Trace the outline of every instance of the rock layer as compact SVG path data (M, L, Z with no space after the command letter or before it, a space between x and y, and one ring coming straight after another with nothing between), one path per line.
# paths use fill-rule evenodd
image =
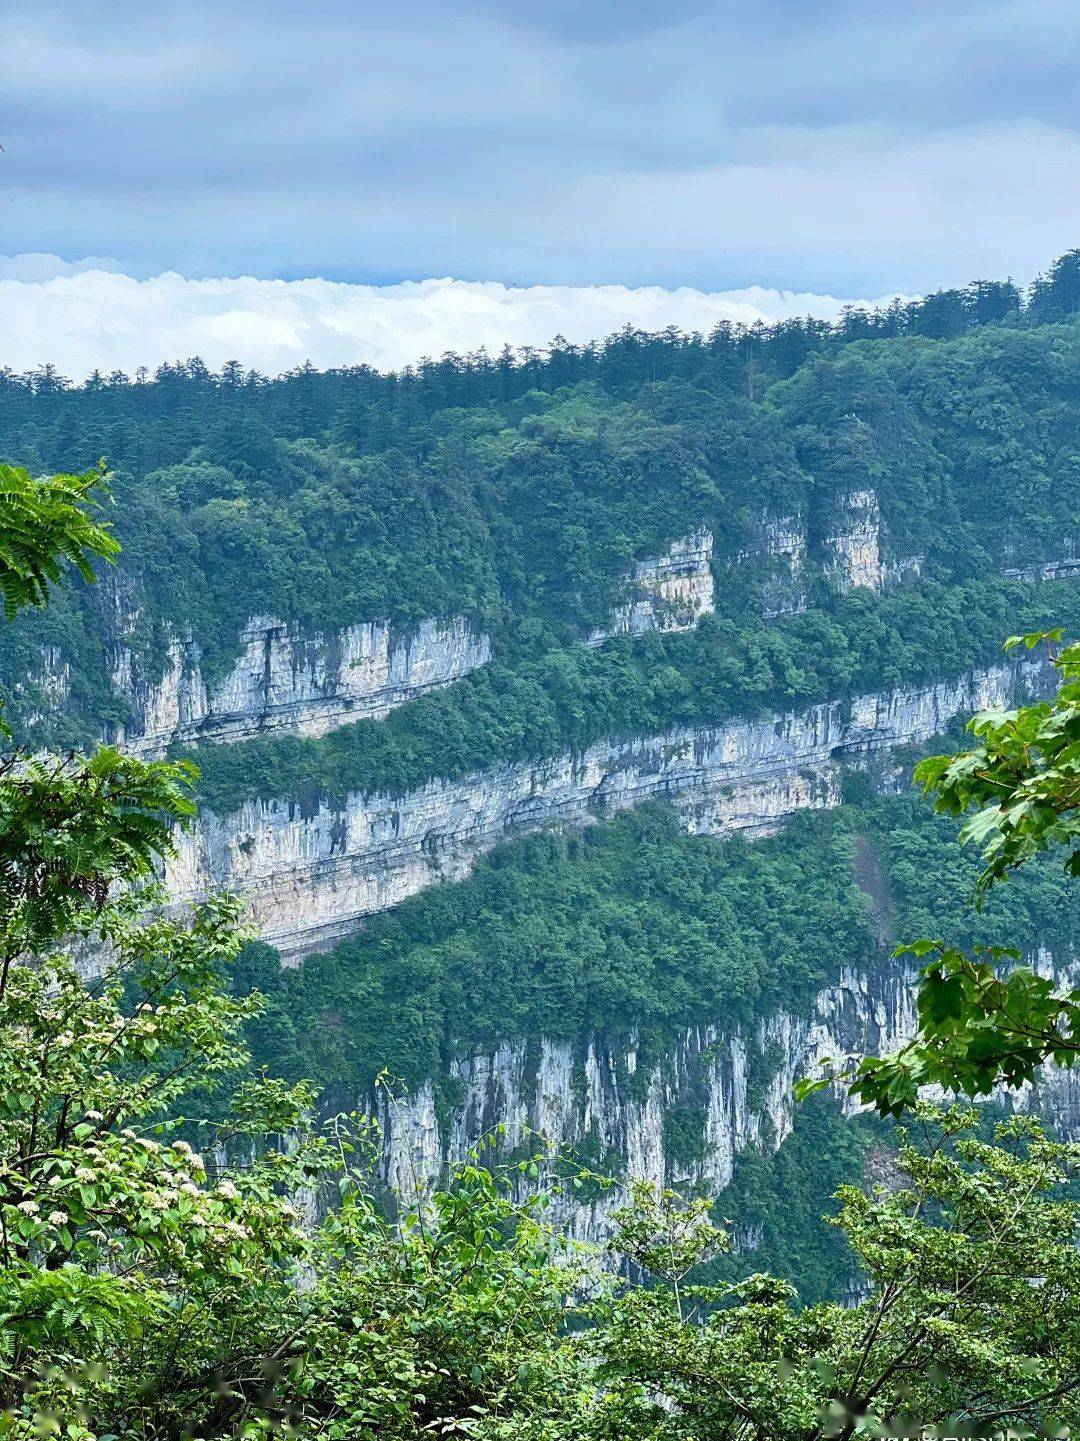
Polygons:
M626 581L627 598L613 613L610 624L593 632L586 643L594 647L615 636L623 634L638 635L653 631L670 632L692 629L704 615L714 613L715 591L712 569L714 538L709 530L701 530L673 542L668 550L658 557L637 562Z
M118 647L113 668L113 685L131 706L131 720L114 737L129 752L141 755L161 754L170 743L206 740L220 743L283 732L316 737L341 725L364 718L380 718L399 705L460 678L490 658L490 642L460 617L443 622L428 619L410 634L398 634L384 622L356 625L329 636L308 636L272 617L253 617L241 634L241 655L225 678L208 685L202 674L199 648L190 635L170 639L164 674L152 681L127 646Z
M1006 577L1029 581L1073 579L1080 577L1080 555L1070 551L1061 557L1044 563L1025 567L1009 568L1004 571Z
M1046 677L1041 664L1017 661L913 690L864 695L849 703L833 702L759 721L734 721L714 727L681 728L647 738L602 740L583 752L499 767L456 780L434 779L401 796L359 793L336 799L251 801L228 817L205 812L194 831L182 837L165 879L174 898L187 901L221 887L243 894L265 939L289 956L325 946L355 929L364 917L398 903L438 880L462 878L480 854L510 835L552 824L580 824L659 796L676 803L691 832L768 831L797 809L838 804L842 764L866 765L897 744L919 743L938 733L956 715L1011 702L1018 690Z

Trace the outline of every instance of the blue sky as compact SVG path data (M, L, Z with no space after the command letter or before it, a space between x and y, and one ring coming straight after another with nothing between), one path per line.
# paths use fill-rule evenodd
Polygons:
M0 122L0 253L53 255L70 264L91 256L140 281L170 270L191 278L238 276L383 284L437 277L525 286L692 287L711 294L757 286L863 299L1010 274L1024 282L1080 236L1080 10L1072 0L860 0L553 2L404 3L159 0L154 5L117 0L7 0L0 13L5 80ZM34 286L63 271L56 262L21 262L0 273Z

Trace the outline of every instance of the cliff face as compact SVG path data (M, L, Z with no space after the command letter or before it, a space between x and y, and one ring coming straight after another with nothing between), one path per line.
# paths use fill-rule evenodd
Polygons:
M924 557L911 555L898 557L888 562L883 555L881 514L877 495L873 490L855 488L840 496L837 522L825 538L823 544L825 575L841 590L863 587L876 591L922 575Z
M741 588L748 565L757 573L763 617L767 619L805 611L811 572L818 571L836 590L847 591L860 586L877 592L894 585L921 577L924 558L910 555L887 559L888 543L884 530L877 495L871 488L855 488L842 493L832 502L831 520L811 546L806 518L800 515L763 515L752 525L750 543L735 555L721 584L731 583Z
M1007 577L1028 580L1045 580L1074 579L1080 576L1080 554L1075 554L1067 547L1066 554L1059 558L1038 565L1006 569L1004 573Z
M715 610L715 588L712 568L714 537L709 530L701 530L673 542L668 551L658 557L637 562L625 582L626 599L613 613L610 624L593 632L585 643L595 646L614 636L623 634L638 635L653 631L669 632L692 629L702 617Z
M353 930L363 917L391 906L438 880L463 877L478 855L513 833L553 824L579 824L658 796L674 801L693 833L765 832L797 809L837 804L841 762L864 766L896 744L926 741L957 714L1009 703L1020 684L1031 685L1043 673L1038 665L1021 661L915 690L861 696L850 705L823 704L762 721L739 721L630 740L603 740L580 754L509 765L454 781L434 780L404 795L358 794L335 800L250 802L231 816L204 813L196 830L180 838L178 854L165 873L170 893L178 900L193 899L217 887L243 894L265 939L290 956L323 946Z
M113 671L113 685L131 706L131 720L114 738L130 752L141 755L160 754L172 742L202 739L220 743L283 731L314 737L361 718L380 718L396 706L460 678L490 658L489 638L475 633L464 619L423 622L413 634L398 635L382 622L352 626L332 636L308 637L272 617L253 617L241 635L241 655L225 678L208 686L201 671L199 647L190 636L171 638L164 673L155 679L141 669L129 646L117 646Z
M462 1160L479 1136L501 1122L508 1150L540 1136L553 1147L585 1145L601 1159L595 1168L624 1180L647 1179L657 1184L690 1183L715 1196L731 1181L736 1155L751 1144L773 1151L791 1131L793 1083L822 1057L866 1043L885 1045L913 1029L914 1015L910 990L898 969L873 977L845 973L819 994L810 1014L802 1018L782 1012L761 1020L750 1031L705 1025L685 1031L665 1057L642 1076L635 1043L615 1048L593 1039L576 1063L572 1043L542 1039L531 1056L525 1041L505 1042L492 1053L452 1061L450 1069L462 1101L441 1123L431 1083L394 1102L376 1098L376 1112L381 1128L381 1179L397 1195L408 1199L440 1177L447 1162ZM581 1240L599 1241L610 1231L610 1214L626 1201L624 1184L590 1199L558 1198L553 1222ZM673 1147L666 1119L678 1111L689 1119L680 1148Z
M101 584L99 621L113 689L129 711L125 724L104 723L101 735L137 756L158 756L174 743L224 743L283 732L312 738L357 720L382 718L395 707L459 680L491 658L491 642L465 618L427 619L406 634L377 619L330 633L308 633L271 615L252 616L239 636L239 655L225 676L207 676L198 640L187 629L166 627L164 647L151 656L135 639L142 620L137 581L111 578ZM812 544L805 515L764 513L751 517L742 549L732 552L704 526L676 540L661 554L637 562L623 580L621 598L606 623L584 641L594 647L615 636L689 630L717 609L717 598L729 589L767 619L805 611L813 575L822 576L837 590L865 587L876 591L921 576L923 557L892 554L874 489L854 487L833 498L827 522L816 519ZM34 727L69 704L72 659L48 644L34 673L8 679L11 693L25 697L23 724ZM1030 580L1080 577L1080 554L1073 539L1065 538L1062 558L1042 564L1005 570L1007 575Z
M47 645L42 648L39 666L25 678L14 682L11 688L12 696L26 697L34 708L26 715L24 724L33 727L51 714L61 710L68 704L71 687L71 668L56 645Z
M393 1101L381 1094L372 1103L381 1127L380 1178L394 1194L409 1201L442 1176L448 1163L462 1160L481 1135L502 1123L506 1150L542 1140L552 1147L586 1147L593 1168L620 1179L621 1184L586 1200L571 1191L554 1201L551 1221L580 1240L598 1243L611 1234L611 1213L626 1202L626 1182L644 1178L658 1185L688 1184L713 1197L730 1183L737 1154L749 1145L773 1152L791 1131L794 1112L793 1086L824 1058L850 1052L885 1052L911 1036L916 1024L911 971L882 960L862 972L846 971L820 991L805 1016L779 1011L748 1029L705 1025L685 1031L666 1055L642 1075L635 1043L612 1047L595 1038L577 1058L569 1041L505 1042L491 1053L451 1061L450 1074L460 1100L449 1115L441 1115L431 1083ZM1080 1136L1080 1077L1049 1068L1038 1092L1028 1089L1010 1102L1023 1109L1035 1107L1066 1137ZM1044 951L1038 959L1042 967L1065 974ZM669 1124L675 1114L682 1118L678 1143Z
M806 572L807 540L805 528L799 518L787 516L763 521L757 554L768 557L769 572L764 581L762 598L764 618L774 618L788 614L798 614L806 609Z
M704 528L676 541L659 557L638 562L625 580L626 600L614 613L610 624L593 632L587 643L594 646L615 635L689 629L715 610L714 535ZM861 586L876 591L922 574L922 557L910 556L888 561L883 558L883 527L877 495L872 489L853 489L838 497L834 522L813 555L827 578L841 591ZM731 564L732 577L751 565L760 571L762 612L766 619L801 612L806 606L809 544L805 519L798 515L760 515L753 524L750 544L735 555Z
M113 645L112 685L130 707L130 720L109 737L131 753L144 756L161 755L171 743L205 741L221 744L282 731L311 738L360 719L380 719L395 707L458 680L490 659L490 641L461 617L444 622L427 620L409 635L397 634L386 622L361 623L329 636L307 635L271 616L253 616L241 634L241 654L226 677L209 684L203 674L199 646L189 633L169 637L164 668L143 666L124 637L138 616L117 597L111 624L120 638ZM608 626L594 632L587 643L597 646L614 635L690 629L714 609L713 535L704 529L676 541L660 557L639 561L625 581L626 599L616 609Z
M167 630L164 652L149 660L132 641L141 618L134 585L116 583L102 588L104 636L114 690L130 711L123 726L106 726L105 737L140 757L161 755L171 743L224 743L281 732L313 737L360 719L380 719L395 707L458 680L490 659L491 642L463 617L425 621L409 633L399 633L385 621L371 621L329 634L309 634L272 616L252 616L239 637L240 654L226 676L208 679L198 643L189 630ZM713 533L704 527L676 540L660 555L637 562L623 581L622 598L607 622L586 638L594 647L615 636L688 630L716 609L717 579L745 591L748 563L760 572L760 606L765 619L805 610L809 572L807 527L803 516L761 516L754 523L750 546L717 569ZM915 557L887 563L882 560L882 525L876 496L872 490L854 490L839 498L834 526L814 552L814 563L839 589L865 586L876 590L919 573L922 563ZM41 691L41 716L35 711L28 724L65 703L68 668L66 658L49 648L40 673L12 683L13 689ZM1037 572L1051 577L1080 571L1080 561L1066 560Z

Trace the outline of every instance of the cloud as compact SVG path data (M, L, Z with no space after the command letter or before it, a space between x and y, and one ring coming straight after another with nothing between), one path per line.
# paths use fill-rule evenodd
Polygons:
M559 333L577 344L606 336L628 323L644 329L709 330L720 319L750 324L806 315L834 318L846 302L833 296L753 287L725 292L612 285L510 287L502 283L436 279L377 286L323 280L189 279L173 272L142 280L124 274L38 255L0 258L0 364L20 372L48 362L77 380L92 371L134 370L197 355L214 368L232 359L271 375L309 360L320 368L366 362L380 369L395 368L452 350L465 354L484 346L493 355L505 344L543 346Z
M42 253L24 253L12 256L0 255L0 281L41 282L91 271L110 272L120 272L123 268L119 261L111 257L89 256L77 261L69 262L54 254Z
M0 8L0 45L6 60L0 184L4 234L18 249L118 256L128 274L236 274L388 281L424 275L495 276L511 284L692 284L709 291L754 283L860 295L961 283L976 275L1031 274L1080 238L1079 16L1074 0L764 0L752 6L730 0L597 0L589 5L519 0L421 0L397 9L369 0L324 0L312 7L271 0L158 0L10 0Z

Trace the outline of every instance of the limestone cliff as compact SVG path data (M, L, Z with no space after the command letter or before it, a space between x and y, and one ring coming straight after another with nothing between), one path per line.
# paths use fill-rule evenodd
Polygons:
M113 622L118 638L112 647L112 685L130 707L130 719L109 737L136 755L160 755L172 742L229 742L279 732L315 737L354 720L382 717L398 705L459 679L490 659L490 641L460 616L445 622L426 620L412 633L398 635L386 621L358 624L331 635L308 635L272 616L252 616L240 636L240 655L226 676L210 682L204 677L199 646L189 631L169 634L163 666L142 662L125 637L139 617L119 602ZM586 643L594 647L615 636L688 630L715 610L714 536L703 528L673 542L663 554L637 562L624 583L624 596L606 625L591 633ZM885 565L880 555L880 518L874 493L862 490L846 496L841 523L825 544L827 573L844 589L858 584L877 589L918 567L914 561L898 568ZM757 544L737 558L736 564L763 557L769 567L762 586L764 616L771 618L805 609L806 529L798 517L761 518Z
M12 696L21 699L31 707L24 716L23 724L28 727L35 726L52 714L62 710L69 703L71 684L71 667L55 644L42 647L40 664L24 679L15 681L11 688Z
M101 734L136 755L157 756L174 743L226 743L259 735L287 733L313 737L360 719L379 719L401 704L458 680L491 658L491 641L464 617L426 620L407 632L378 619L328 633L309 632L268 614L250 617L238 638L239 654L225 675L208 675L198 640L187 627L165 626L152 647L144 634L136 584L115 579L101 588L100 626L114 690L129 712L123 724L106 723ZM615 636L690 630L716 609L718 589L733 588L743 605L749 589L766 620L805 610L812 570L842 590L863 586L876 590L921 575L921 557L884 558L881 514L874 490L853 489L837 498L829 532L810 545L805 516L760 514L749 521L750 540L718 561L714 532L703 527L675 540L658 555L637 561L622 583L621 596L607 623L585 638L594 647ZM67 656L48 646L39 673L10 681L13 693L25 693L32 703L23 723L32 726L66 704L70 669ZM1066 577L1080 573L1080 562L1069 549L1060 561L1005 573L1030 579Z
M426 620L412 633L400 634L383 622L354 625L336 634L309 636L272 617L253 617L241 634L241 654L227 675L210 685L203 677L199 647L189 633L170 637L163 674L140 664L131 647L121 642L114 651L113 686L130 704L132 718L113 738L134 754L158 755L173 741L207 740L220 743L283 731L314 737L354 720L382 717L398 705L458 679L490 658L490 642L460 617L444 622Z
M626 1201L626 1181L645 1178L659 1185L686 1184L714 1196L730 1183L737 1154L749 1145L773 1152L792 1130L795 1081L829 1055L887 1051L911 1036L916 1026L912 972L881 958L862 971L843 971L820 991L804 1015L779 1011L744 1029L705 1024L688 1030L642 1076L637 1043L611 1045L596 1036L579 1055L568 1041L506 1041L490 1053L452 1059L449 1073L458 1103L445 1113L430 1082L392 1101L383 1093L370 1101L381 1128L380 1177L389 1190L408 1200L445 1174L446 1164L462 1160L481 1135L502 1124L505 1151L541 1139L551 1147L583 1147L623 1184L584 1200L571 1191L555 1200L550 1220L580 1240L601 1243L611 1231L611 1213ZM1022 1108L1036 1107L1066 1138L1080 1135L1080 1075L1049 1069L1038 1090L1003 1099ZM666 1119L678 1113L699 1131L687 1155L686 1136L675 1146ZM1044 951L1036 960L1041 969L1066 974Z
M595 646L617 634L639 635L652 631L670 632L691 629L702 617L715 610L715 592L712 568L714 537L708 530L701 530L675 541L661 556L637 562L625 582L626 598L614 611L609 625L592 632L586 643Z
M374 792L332 799L253 801L227 817L205 812L194 831L180 838L178 855L168 866L166 882L176 900L192 899L218 887L243 894L265 939L290 956L323 946L355 929L364 917L391 906L438 880L463 877L478 855L512 834L552 824L579 824L657 796L672 800L694 833L765 832L797 809L837 804L842 763L865 765L894 745L926 741L958 714L1004 704L1046 672L1036 663L1017 661L913 690L867 695L756 721L739 720L713 727L679 728L657 736L603 740L582 752L495 768L457 780L435 779L402 796Z
M857 488L845 492L838 500L836 521L823 541L823 563L826 576L842 591L862 587L876 591L921 576L925 558L913 555L899 556L887 561L883 553L883 531L878 497L874 490Z
M139 618L136 610L117 596L109 626L119 636L112 647L112 682L130 708L130 719L108 737L136 755L160 755L172 742L229 742L281 732L313 737L360 719L379 719L397 706L458 680L490 659L490 641L463 618L424 621L412 633L398 633L385 621L358 624L331 635L309 635L272 616L252 616L240 636L240 655L226 676L210 683L204 676L199 645L189 631L169 634L163 665L143 662L127 638ZM595 646L616 635L689 629L714 609L713 535L704 529L676 541L660 556L639 561L625 581L625 595L606 626L594 632L587 643Z
M1080 555L1073 550L1071 545L1067 545L1064 554L1060 557L1037 565L1008 568L1003 572L1007 577L1025 580L1045 580L1074 579L1080 576Z

